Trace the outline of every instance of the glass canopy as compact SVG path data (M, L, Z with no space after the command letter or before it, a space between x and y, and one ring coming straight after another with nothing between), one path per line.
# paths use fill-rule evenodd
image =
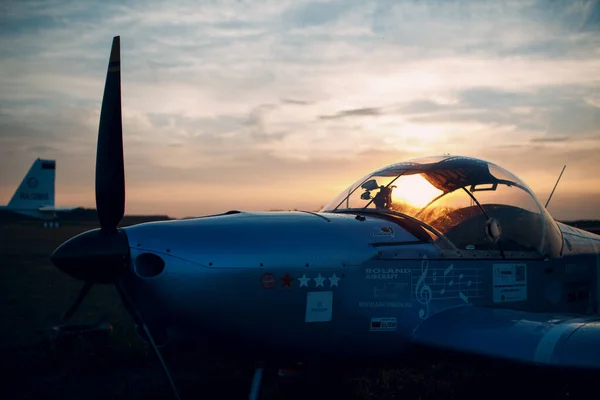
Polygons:
M321 212L385 210L410 216L435 229L458 248L466 250L503 250L547 252L548 246L559 247L562 243L561 235L555 222L525 183L516 176L495 164L474 158L451 156L437 156L415 159L391 165L367 175L351 185L323 208Z

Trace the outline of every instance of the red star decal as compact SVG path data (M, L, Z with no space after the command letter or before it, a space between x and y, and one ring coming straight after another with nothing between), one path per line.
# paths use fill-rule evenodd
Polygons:
M292 286L292 282L295 278L290 276L289 273L286 272L285 276L283 278L279 278L282 280L282 287L286 287L291 288Z

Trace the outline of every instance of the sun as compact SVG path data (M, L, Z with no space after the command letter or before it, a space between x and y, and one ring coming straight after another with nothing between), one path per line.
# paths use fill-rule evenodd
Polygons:
M433 186L419 174L415 174L401 177L393 184L397 186L392 193L392 201L395 203L407 203L420 209L426 205L436 197L443 193L443 192Z

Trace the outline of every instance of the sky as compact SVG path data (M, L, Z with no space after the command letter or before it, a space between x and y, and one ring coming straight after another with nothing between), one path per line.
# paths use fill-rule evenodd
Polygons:
M57 159L56 205L94 207L94 167L99 114L112 36L121 35L121 66L127 214L167 214L173 217L197 216L233 210L319 209L352 183L373 170L411 158L449 153L482 158L504 167L524 180L544 204L564 164L568 165L548 210L557 219L600 219L600 1L481 1L321 0L115 1L5 1L0 2L0 204L6 204L35 158Z

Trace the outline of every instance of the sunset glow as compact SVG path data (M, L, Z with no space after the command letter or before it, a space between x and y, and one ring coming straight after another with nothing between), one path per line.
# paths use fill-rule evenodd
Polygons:
M600 19L600 2L495 1L364 1L360 2L265 0L260 2L220 0L212 2L148 0L93 2L50 0L42 2L10 1L0 7L0 29L0 204L6 204L35 158L57 159L56 205L94 207L94 174L99 115L112 36L121 35L123 128L126 178L126 214L153 213L181 217L238 210L300 209L316 211L354 181L380 167L413 158L447 153L481 158L500 165L524 180L544 204L564 164L568 165L548 209L558 219L600 219L600 178L597 166L600 149ZM396 190L414 205L422 205L431 195L419 182Z
M396 187L392 193L392 201L401 203L406 202L412 206L419 209L423 207L442 193L443 192L433 186L419 174L414 174L416 175L403 176L395 182Z

